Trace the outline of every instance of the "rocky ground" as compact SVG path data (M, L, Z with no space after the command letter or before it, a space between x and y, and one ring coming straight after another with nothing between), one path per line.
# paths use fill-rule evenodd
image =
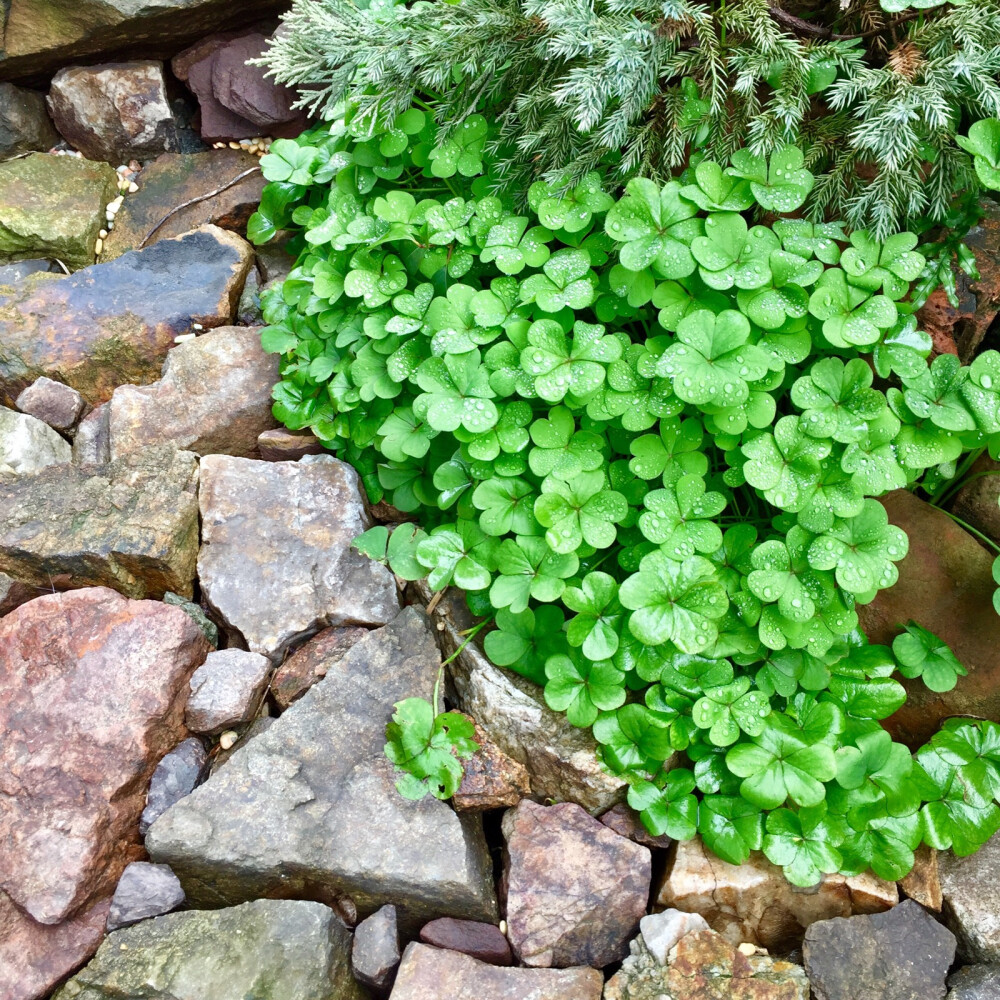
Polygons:
M1000 999L1000 835L970 859L924 851L915 872L897 886L871 876L829 876L810 892L794 888L761 856L734 868L692 843L649 837L624 802L624 787L599 768L587 736L547 709L535 686L492 665L471 645L449 665L447 701L474 718L481 745L453 802L403 800L381 748L393 702L431 693L442 657L455 652L469 616L458 593L436 602L350 549L351 540L385 511L369 509L355 473L307 436L278 429L269 407L277 360L259 349L259 289L286 274L292 260L279 249L255 253L243 236L263 184L256 161L271 137L295 135L305 123L290 97L245 62L261 52L283 2L77 0L70 19L50 0L10 0L0 54L0 109L0 845L0 999L5 1000L356 1000L923 1000ZM1000 719L1000 620L992 611L991 557L971 534L906 492L885 501L912 541L899 584L864 611L873 642L914 614L953 646L970 672L947 696L918 690L892 723L897 738L921 742L942 718L968 711ZM939 349L968 352L988 334L997 312L996 277L987 265L956 315L937 302L931 320ZM954 502L964 522L999 539L998 476L975 478ZM990 259L1000 250L1000 212L975 235Z

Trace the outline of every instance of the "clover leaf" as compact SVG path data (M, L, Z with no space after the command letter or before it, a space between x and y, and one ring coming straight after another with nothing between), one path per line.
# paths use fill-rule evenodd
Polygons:
M963 369L958 358L950 354L942 354L937 357L917 375L901 378L904 386L903 397L907 406L917 417L930 419L934 425L948 431L967 431L976 429L976 419L967 407L962 390L968 378L968 369Z
M719 164L711 160L703 160L695 166L694 173L695 183L685 185L681 190L682 196L706 211L716 211L739 212L744 211L753 204L753 195L748 181L737 178L723 170Z
M546 684L545 663L549 657L565 652L566 646L563 629L564 617L560 609L549 604L535 609L527 608L517 613L507 608L498 609L496 616L497 629L486 634L484 641L485 652L492 662L511 669L541 686Z
M805 887L816 885L824 875L838 871L843 860L837 848L843 842L846 826L839 817L829 814L825 802L812 807L802 808L795 812L788 809L778 809L768 815L762 849L771 862L781 866L787 879L794 885Z
M638 780L632 783L628 793L629 806L638 811L646 829L655 836L667 835L675 839L684 840L692 838L697 830L698 803L692 792L695 786L694 776L688 769L675 768L661 774L655 781Z
M566 406L557 406L550 409L548 418L541 418L533 422L530 428L530 436L535 445L529 453L529 466L536 475L544 477L550 474L568 480L578 473L584 471L594 471L604 465L603 451L604 439L596 433L576 429L576 421L571 411Z
M763 226L756 226L748 230L746 221L738 213L714 213L705 219L705 235L697 237L692 241L691 252L699 264L699 274L708 287L719 290L729 289L735 285L742 289L755 289L766 285L772 278L768 257L780 246L778 239L771 230Z
M440 590L452 583L461 588L472 591L484 589L490 585L492 559L489 546L483 544L489 539L473 522L461 520L454 529L445 525L435 530L417 546L416 555L418 560L428 571L428 582L433 590Z
M860 830L848 824L844 840L840 843L841 863L840 870L847 875L858 874L869 869L886 881L897 881L911 871L915 861L914 852L922 837L922 824L919 812L900 816L886 814L869 817Z
M873 378L872 371L864 361L857 358L845 363L840 359L832 357L820 360L813 364L808 373L794 382L791 392L792 402L804 411L802 426L808 435L818 438L829 438L842 443L857 442L865 436L870 422L876 419L886 407L883 394L871 388Z
M876 344L884 331L891 329L896 322L898 313L895 303L886 295L877 295L848 281L845 272L839 269L829 269L822 274L809 300L809 313L823 321L823 334L833 347L846 348Z
M433 149L429 154L430 170L434 177L449 178L458 173L466 178L481 173L483 169L482 156L488 129L486 118L476 113L468 117L454 132L450 138Z
M929 689L938 693L952 690L955 686L959 676L965 676L968 672L945 642L915 622L909 621L904 631L893 640L892 649L899 663L900 672L907 678L920 677Z
M602 713L594 724L594 735L601 748L602 758L609 768L620 774L632 771L656 771L672 754L669 725L644 706L636 703L629 703L612 712Z
M481 433L493 427L499 419L499 413L492 399L496 395L490 385L487 370L482 366L479 352L475 350L463 354L429 358L421 364L416 373L417 382L425 394L417 397L416 406L425 405L428 423L438 431L454 431L460 426L473 433Z
M607 211L614 203L614 199L601 189L601 175L593 170L584 176L580 182L574 186L567 188L541 181L532 184L528 192L529 205L536 211L542 225L552 230L564 229L567 233L577 233L588 229L595 214Z
M913 250L919 240L914 233L901 233L890 236L883 244L877 241L864 231L855 231L850 238L852 246L843 252L840 263L845 272L861 287L874 291L881 289L892 299L900 299L908 290L911 282L920 276L925 264L925 258Z
M529 220L525 217L510 217L491 227L487 235L485 245L480 254L480 260L485 263L495 262L498 269L506 275L517 275L526 267L541 267L549 258L550 252L546 244L551 238L551 233L543 227L537 226L527 230Z
M575 553L560 554L552 551L543 538L527 535L519 535L516 540L507 538L502 542L497 554L497 567L500 575L495 578L490 590L490 599L497 608L510 608L511 612L518 613L526 610L530 598L545 602L557 601L563 595L567 580L577 572L579 560Z
M271 145L266 155L261 158L261 170L266 180L274 182L285 182L297 185L308 185L312 183L314 167L320 158L316 148L287 139L276 139Z
M569 482L550 476L542 483L541 494L535 501L534 513L540 524L547 529L545 537L551 548L558 553L574 552L584 542L597 548L606 548L614 542L617 533L615 524L625 518L629 506L621 493L606 488L606 479L602 471L580 473Z
M741 450L747 460L741 467L748 483L761 490L769 501L781 509L796 512L806 505L810 491L819 481L822 475L821 460L830 453L830 442L815 439L806 434L802 417L786 416L779 419L774 426L774 432L761 434L745 442Z
M563 600L566 606L577 613L567 624L567 638L571 646L581 648L584 655L591 659L610 659L616 654L619 644L619 634L623 624L624 612L617 598L618 585L614 578L606 573L596 571L586 574L578 587L567 587L563 594Z
M764 817L758 807L739 796L709 794L704 796L699 806L698 831L705 845L716 855L730 864L741 865L749 859L751 852L760 850L763 842Z
M682 475L666 488L647 493L642 501L646 511L639 516L639 526L646 538L662 547L665 552L679 560L698 552L706 555L715 551L722 545L723 536L720 529L711 519L718 516L726 505L726 498L718 492L706 492L705 482L700 476Z
M758 690L751 690L751 679L744 676L727 685L706 689L704 696L695 703L693 713L694 721L699 728L708 729L708 738L714 745L722 747L734 744L742 732L752 736L760 735L765 725L764 721L771 710L766 698Z
M794 146L786 146L774 151L768 163L763 156L755 155L746 149L737 150L732 156L732 164L727 171L731 176L744 178L750 181L750 188L759 205L767 211L782 213L790 213L801 207L814 185L814 176L802 166L804 161L802 152Z
M985 187L1000 191L1000 121L994 118L979 120L970 126L968 136L955 135L955 140L960 147L973 155L973 162L977 176Z
M542 266L544 273L531 275L523 281L520 287L520 297L523 302L535 302L545 312L554 313L566 307L578 310L590 305L596 297L596 278L590 270L590 255L584 250L566 249L554 253Z
M615 668L610 661L591 661L574 649L568 653L548 657L545 666L546 682L544 690L545 701L552 710L565 712L568 720L573 726L586 727L593 725L600 711L611 711L621 706L625 701L624 674Z
M704 476L708 468L707 458L700 449L704 437L703 426L699 420L693 418L682 420L673 416L659 421L659 435L644 435L631 442L632 458L629 463L630 470L642 479L651 480L664 475L668 469L676 468L689 475Z
M533 378L538 395L549 402L559 403L568 395L584 398L598 391L606 376L606 365L621 357L622 349L620 341L612 335L604 336L604 326L577 321L574 325L572 338L568 337L559 323L553 320L539 320L531 324L528 333L528 345L521 353L521 365Z
M536 494L531 484L517 477L503 477L497 476L479 483L472 494L473 505L480 511L479 525L486 534L493 536L501 536L513 531L520 534L529 534L536 528L533 506Z

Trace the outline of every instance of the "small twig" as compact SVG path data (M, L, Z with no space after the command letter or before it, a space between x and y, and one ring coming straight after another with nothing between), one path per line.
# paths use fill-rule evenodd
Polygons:
M225 184L212 191L188 200L174 207L148 232L135 249L141 249L146 246L148 242L173 216L187 208L217 196L253 174L260 171L260 167L256 166L241 173Z
M435 610L447 591L447 587L433 594L433 596L426 606L426 613L430 616Z
M57 258L53 258L55 262L61 267L66 275L70 275L71 271L63 261Z
M791 14L777 6L769 6L769 14L775 21L799 34L829 40L851 40L868 38L893 29L901 24L915 19L919 12L911 11L898 18L879 27L858 34L839 34L824 26L817 25Z

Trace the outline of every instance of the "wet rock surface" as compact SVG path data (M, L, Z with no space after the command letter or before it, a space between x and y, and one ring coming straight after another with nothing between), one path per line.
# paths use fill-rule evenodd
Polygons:
M422 942L439 948L463 953L486 963L501 966L513 965L513 956L507 939L496 925L480 922L443 917L429 922L422 927L419 936Z
M72 432L83 415L86 405L82 397L75 389L42 376L18 396L16 403L18 410L42 421L54 429L64 433Z
M258 439L258 447L261 459L269 461L296 461L305 456L324 454L325 450L316 437L306 432L293 432L281 427L263 432Z
M113 895L107 923L108 932L131 925L145 919L162 915L177 909L185 902L185 896L179 881L167 866L140 862L129 864L123 872Z

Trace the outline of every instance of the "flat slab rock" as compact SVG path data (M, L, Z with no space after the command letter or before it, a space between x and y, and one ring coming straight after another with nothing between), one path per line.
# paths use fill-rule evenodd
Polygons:
M958 952L964 961L980 963L1000 963L1000 834L995 834L977 853L963 858L956 857L950 852L939 855L939 872L945 922L958 938Z
M167 590L191 597L198 550L198 467L195 455L165 447L132 454L103 466L54 465L32 476L0 481L0 508L5 514L0 526L0 570L17 580L49 590L107 585L132 598L162 597Z
M244 638L249 648L278 662L290 646L325 626L385 624L397 616L401 604L392 572L351 548L352 541L371 525L363 505L359 477L349 465L330 456L309 456L297 463L273 463L214 455L202 459L199 501L202 519L202 546L197 566L204 598L228 626Z
M194 324L209 328L231 324L254 253L245 240L223 229L207 226L175 239L162 241L109 262L92 265L68 276L36 273L11 286L0 287L0 401L10 406L19 393L42 374L76 388L92 406L107 400L118 385L147 384L159 379L163 362L177 335L190 333Z
M141 853L137 827L149 779L159 759L185 736L183 714L188 678L209 651L207 641L192 620L179 609L151 601L131 601L104 587L40 597L0 620L0 791L4 796L4 810L0 814L0 889L37 922L55 925L89 904L111 894L125 865Z
M364 1000L364 994L349 971L350 933L327 906L315 902L260 900L231 908L173 913L118 930L109 936L92 961L55 994L53 1000L145 1000L150 997L176 997L185 1000L245 1000L251 996L273 1000Z
M457 815L448 804L429 797L417 803L403 799L395 789L396 776L383 754L384 729L395 701L431 692L440 660L426 617L408 608L389 625L364 637L264 733L249 741L204 783L162 815L149 830L145 843L153 860L171 865L193 905L215 905L268 895L350 897L362 918L390 901L399 911L401 924L415 928L432 917L447 915L490 921L497 919L491 867L480 820Z
M405 951L391 996L391 1000L442 1000L442 986L446 984L448 1000L583 1000L601 1000L603 981L602 974L592 968L554 969L503 968L483 963L461 953L444 950L412 942Z

